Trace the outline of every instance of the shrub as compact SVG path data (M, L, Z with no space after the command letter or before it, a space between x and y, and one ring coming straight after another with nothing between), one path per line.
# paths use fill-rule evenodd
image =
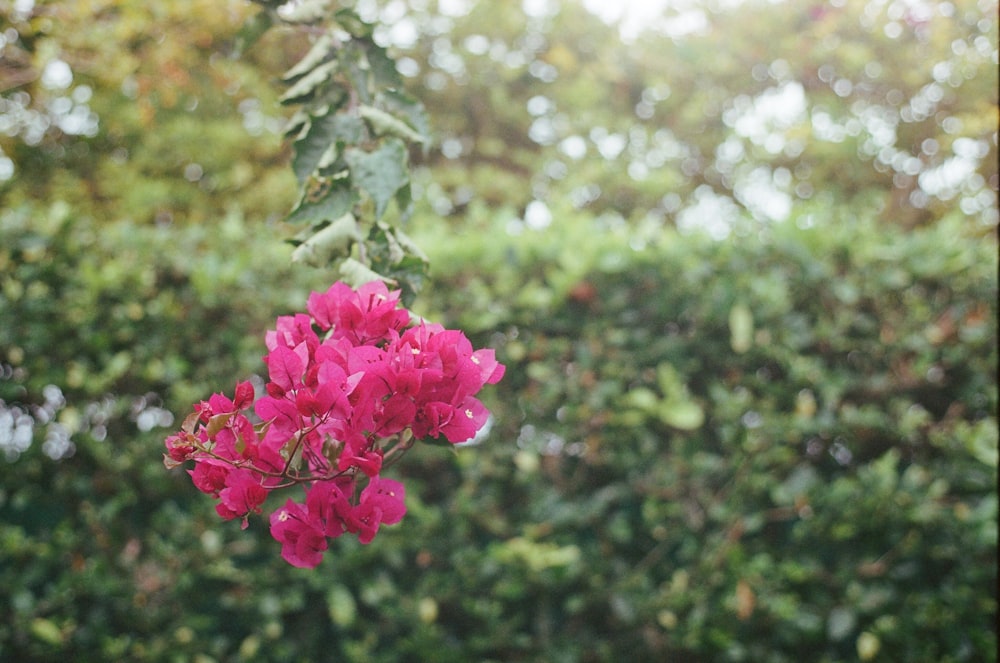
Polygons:
M406 526L388 528L371 547L340 540L316 571L296 570L279 561L263 521L223 525L183 476L165 473L159 461L165 429L139 414L154 407L177 414L237 376L261 372L262 333L276 315L299 306L311 284L293 271L274 272L275 251L235 216L216 228L167 230L88 222L55 212L2 216L3 292L0 307L4 405L37 416L36 442L4 465L0 498L0 659L469 661L750 660L996 660L996 244L968 238L952 220L907 233L858 220L828 220L803 230L790 223L725 243L663 231L644 233L578 214L568 214L546 231L507 235L501 214L483 215L464 232L416 231L420 245L433 248L434 286L413 307L431 319L465 329L476 346L493 345L509 373L486 400L495 417L490 437L476 447L416 450L397 468L409 485ZM61 387L50 417L73 431L75 454L54 462L44 451L45 386Z

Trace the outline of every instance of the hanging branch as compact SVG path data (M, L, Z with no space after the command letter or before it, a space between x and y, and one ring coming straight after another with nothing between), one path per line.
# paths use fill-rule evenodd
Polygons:
M309 51L282 76L287 88L280 103L298 108L285 130L293 145L292 167L299 186L297 201L286 220L303 228L294 236L293 260L335 269L340 279L355 287L379 279L402 290L404 303L412 302L427 273L427 257L401 229L412 210L409 159L410 147L429 145L429 123L422 103L405 93L394 60L373 40L373 26L361 20L352 9L333 10L331 0L308 0L284 4L266 0L256 0L264 9L244 26L244 47L274 25L283 24L301 32L313 42Z

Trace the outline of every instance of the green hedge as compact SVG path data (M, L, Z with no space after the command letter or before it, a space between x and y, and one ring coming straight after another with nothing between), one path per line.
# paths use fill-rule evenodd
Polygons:
M496 417L488 440L457 452L416 448L394 470L407 481L409 514L369 546L340 540L317 571L296 570L282 563L261 519L243 533L235 523L222 523L181 472L167 473L159 460L164 429L140 425L142 408L182 415L191 402L261 369L262 332L276 315L299 306L319 275L285 269L287 251L234 216L214 228L156 229L86 222L54 210L0 216L2 407L35 414L35 444L0 465L0 660L696 661L996 660L997 503L996 242L968 236L957 221L908 232L856 220L821 218L803 230L792 223L720 242L567 213L545 232L506 233L501 214L474 211L466 230L416 229L421 245L432 249L433 286L415 308L497 348L509 374L487 397ZM47 411L74 433L75 454L56 462L44 447ZM45 404L48 384L59 385L66 403Z

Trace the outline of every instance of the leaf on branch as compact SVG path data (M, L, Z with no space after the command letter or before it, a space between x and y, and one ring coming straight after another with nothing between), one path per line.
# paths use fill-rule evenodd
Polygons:
M350 169L352 183L369 195L375 204L375 218L380 219L396 193L410 181L407 166L407 152L401 140L391 137L372 153L355 148L346 149L345 157Z
M395 240L407 255L413 256L426 263L430 260L414 241L400 229L396 228L393 232Z
M330 79L338 66L338 60L331 60L316 67L296 82L279 100L283 104L300 103L306 100L315 92L318 87Z
M286 138L293 136L301 136L311 125L311 116L299 108L287 122L282 132L283 136Z
M315 266L322 266L328 264L332 259L349 255L351 248L355 242L361 241L362 237L356 220L352 214L346 214L335 221L324 227L310 237L293 251L292 262L302 262Z
M403 121L387 112L368 105L361 105L358 109L359 115L368 122L374 135L392 135L417 144L423 144L427 143L427 138Z
M372 230L366 243L368 257L372 268L382 275L393 279L403 291L403 303L410 303L422 287L427 275L428 265L428 258L403 231L384 222L378 222Z
M186 416L182 423L181 430L192 435L200 420L201 412L196 410Z
M206 431L209 438L212 438L228 425L235 413L229 412L215 415L210 418L206 427Z
M370 282L378 280L383 281L394 286L396 285L395 281L382 275L377 273L354 258L348 258L341 263L338 271L342 280L349 285L355 288Z
M294 224L301 223L317 224L326 221L338 219L350 211L358 200L358 195L350 186L347 178L319 177L314 177L309 179L298 204L290 213L287 221Z
M305 75L325 61L335 50L335 41L333 37L330 33L325 33L318 38L309 51L301 60L284 74L282 79L285 81L290 81Z
M373 42L369 37L360 41L374 83L377 88L395 89L402 85L402 80L394 60L388 54L387 50Z
M423 138L422 144L429 144L431 135L430 122L425 108L421 103L404 92L397 89L386 89L378 95L376 105L396 117L400 117Z
M292 167L299 182L304 183L315 171L332 144L340 141L349 145L359 143L364 135L365 127L362 119L351 115L333 113L314 118L302 137L294 142L295 155L293 159Z

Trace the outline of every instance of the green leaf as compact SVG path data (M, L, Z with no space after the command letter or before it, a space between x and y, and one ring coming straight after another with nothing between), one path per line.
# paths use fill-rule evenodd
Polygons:
M234 413L224 413L215 415L210 418L206 427L206 431L209 438L213 437L226 427L234 415Z
M744 304L736 304L731 308L728 319L731 336L731 346L734 352L741 354L749 350L753 342L753 330L754 326L752 314L749 308Z
M336 584L329 591L326 598L329 615L333 623L339 626L344 627L349 626L355 622L357 614L356 602L352 594L349 589L342 585Z
M401 90L395 89L388 89L378 93L375 106L383 109L394 116L403 118L405 122L423 137L423 144L429 144L431 135L430 123L426 109L421 103Z
M376 88L396 88L402 86L402 81L394 60L388 56L386 49L376 44L369 37L359 41L365 53L365 58L372 75L373 82Z
M316 89L331 78L339 65L338 60L331 60L315 67L290 87L280 99L281 104L300 103L313 95Z
M299 183L305 182L313 173L332 143L339 141L351 146L360 142L365 131L364 122L358 117L341 113L332 113L314 118L303 136L294 143L295 154L292 166Z
M667 425L682 430L695 430L701 427L704 421L704 413L701 407L692 400L676 398L664 400L658 409L658 414L661 421Z
M308 129L312 116L300 108L293 115L287 122L282 132L283 136L288 137L301 134Z
M57 625L50 620L43 618L36 618L31 621L30 629L33 636L44 643L55 646L62 645L64 638L63 633Z
M387 139L376 151L368 152L354 148L348 149L345 154L350 170L352 182L369 195L375 204L375 219L381 218L393 197L409 180L406 149L399 139Z
M341 263L338 270L340 277L349 285L355 288L370 282L380 280L392 285L396 285L394 281L377 273L354 258L348 258Z
M345 214L333 222L325 226L293 250L292 262L303 262L315 266L322 266L329 263L334 258L349 255L351 248L355 242L361 241L361 237L357 222L353 215Z
M346 76L353 92L361 103L370 104L374 93L371 87L370 75L371 70L364 47L352 40L345 45L341 51L342 71Z
M292 211L287 219L288 223L306 223L315 224L339 218L351 211L358 199L356 191L350 187L347 178L313 177L309 181L298 204Z
M424 254L402 231L383 222L379 222L373 227L368 239L367 247L371 266L375 271L395 281L403 291L402 297L405 304L410 303L422 287L428 271L428 259Z
M335 46L333 36L329 33L325 33L318 38L309 51L303 58L283 75L283 80L290 81L305 75L321 64L335 50Z
M425 262L429 262L429 259L416 243L400 229L396 227L393 232L395 239L402 248L408 255L416 257Z
M388 134L418 144L423 144L427 142L427 137L419 133L403 121L384 111L369 105L361 105L358 110L360 116L368 122L374 134L379 136Z

